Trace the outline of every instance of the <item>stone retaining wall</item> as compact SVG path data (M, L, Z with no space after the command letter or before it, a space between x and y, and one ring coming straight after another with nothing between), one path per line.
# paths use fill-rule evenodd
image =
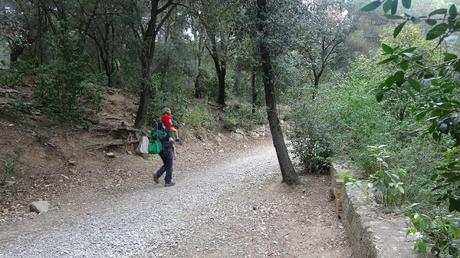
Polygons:
M409 221L401 215L392 213L388 214L384 214L381 208L360 190L349 186L345 186L336 174L341 173L341 168L334 168L331 170L332 182L331 189L334 193L338 215L341 219L343 223L351 244L354 258L412 258L433 257L428 255L420 254L413 250L415 239L410 236L406 236L406 229L409 225Z

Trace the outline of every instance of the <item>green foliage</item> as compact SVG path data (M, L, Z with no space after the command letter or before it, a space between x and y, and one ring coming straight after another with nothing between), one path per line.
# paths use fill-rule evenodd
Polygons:
M408 24L400 34L396 37L393 36L393 26L386 26L383 30L381 34L381 41L387 45L391 48L391 46L395 47L399 47L401 49L407 49L412 47L416 47L416 50L413 50L418 54L422 54L427 55L432 58L435 62L435 58L439 58L439 54L436 56L432 56L435 54L432 50L437 45L432 42L426 41L423 35L423 27L419 24ZM394 54L392 53L384 52L387 54Z
M248 131L255 129L257 125L264 123L264 118L262 114L258 113L253 114L251 106L239 105L235 105L233 106L228 106L224 108L224 112L223 127L228 130L233 131L240 128Z
M183 123L184 118L187 114L193 98L193 94L191 90L188 86L186 78L173 75L169 75L165 78L163 84L159 74L153 74L151 83L152 91L151 113L150 116L151 121L156 121L162 116L161 111L164 107L168 107L172 109L174 120L180 124Z
M346 37L350 31L352 26L350 16L346 15L350 10L350 4L344 1L327 0L329 1L320 1L315 4L315 11L312 11L308 5L304 5L299 24L294 43L295 53L298 54L297 60L308 72L307 80L311 81L311 86L317 88L319 84L332 65L337 64L343 51L343 47Z
M344 171L344 172L339 174L339 176L343 181L345 185L348 185L358 189L363 189L363 187L362 182L355 177L351 175L349 171Z
M405 200L405 191L403 185L402 178L406 177L406 171L401 168L392 168L387 162L390 157L390 153L389 153L384 145L378 146L369 146L369 150L372 157L374 157L378 165L378 169L371 174L369 178L369 188L376 191L382 195L382 201L385 206L400 206Z
M407 229L407 234L414 234L418 237L416 242L415 249L420 252L427 253L430 249L430 253L437 256L448 257L460 257L460 216L457 214L442 216L432 216L416 213L411 216L411 221L414 226Z
M365 185L383 196L382 202L388 205L402 205L413 202L421 202L420 209L425 210L432 209L433 196L428 186L432 183L430 178L437 165L433 163L441 158L438 151L441 146L431 142L429 138L421 136L418 132L422 124L414 124L408 119L400 120L393 110L391 103L378 103L375 98L375 85L382 80L387 71L383 67L378 66L374 58L359 57L350 64L350 71L342 76L337 85L324 85L320 89L316 98L312 101L308 94L303 93L305 89L291 92L294 108L290 115L293 131L289 136L293 144L295 153L314 153L315 149L329 149L334 158L341 157L352 160L354 164L369 176L370 185ZM308 140L322 146L309 147L297 143ZM369 148L368 146L380 146L386 145L385 152L380 148ZM305 158L306 166L316 163ZM396 97L393 102L403 102ZM313 155L302 154L308 158ZM295 97L304 95L303 99Z
M339 85L322 85L314 102L309 94L305 94L305 90L291 92L294 106L292 116L294 133L290 138L295 143L299 143L309 138L312 144L330 142L323 146L324 150L330 149L337 154L346 153L359 163L369 172L374 168L365 165L369 159L367 153L367 146L373 144L388 143L389 133L394 119L386 119L382 107L378 105L371 91L373 82L377 82L379 77L373 76L373 71L379 71L369 58L360 57L352 63L350 72L342 77ZM295 148L296 152L303 153L305 150ZM298 96L304 96L300 100ZM308 151L313 153L314 149Z
M205 124L207 113L205 108L201 107L191 110L189 113L186 117L186 119L184 122L184 124L188 126L188 128L194 129L198 129L203 127Z
M443 210L435 212L436 215L425 216L414 215L413 222L424 236L416 242L416 248L424 253L430 246L433 254L444 256L459 257L459 234L458 213L460 209L460 178L457 174L460 170L458 148L460 144L460 100L458 96L458 83L460 60L456 54L447 52L443 53L444 60L437 60L432 58L433 52L417 51L417 46L410 44L408 46L398 47L382 46L386 59L381 64L391 65L394 71L383 80L378 88L377 95L377 100L381 101L393 92L400 93L410 96L411 108L415 116L411 123L423 125L423 131L427 134L431 135L434 140L447 149L442 155L440 166L435 169L430 178L433 192L437 198L435 204L441 207L448 207L450 214L444 215ZM403 22L425 20L426 24L432 27L427 32L425 45L437 39L436 45L443 43L444 39L452 34L460 31L458 13L455 4L447 8L443 8L432 11L428 16L417 17L406 14L399 16ZM394 35L398 36L399 25L395 30ZM438 148L438 153L442 152Z
M15 173L17 165L17 158L10 158L4 161L2 173L0 175L0 185L5 185L6 181L8 178L9 177Z
M98 79L94 74L90 72L86 59L82 56L76 42L71 39L73 34L67 30L66 24L62 23L59 28L59 32L50 35L56 55L55 61L47 65L41 66L36 70L37 80L37 87L34 94L41 99L46 110L51 114L56 116L59 120L67 122L84 123L84 119L86 111L93 110L99 110L102 96L101 88L98 85Z
M217 76L214 75L216 74L209 74L209 76L205 76L205 78L203 78L203 95L208 98L211 99L216 99L218 95L218 80ZM226 76L225 81L226 86L227 88L226 93L228 96L230 92L229 88L231 88L228 86L234 85L234 78L231 77L233 76Z
M331 161L330 159L333 153L330 147L329 140L325 137L327 137L314 121L308 119L296 120L294 122L294 128L289 134L294 150L295 157L300 160L301 164L305 168L307 172L325 172L329 171Z
M84 118L84 111L91 109L99 110L102 94L101 89L97 85L95 80L78 71L82 64L77 62L62 64L54 64L41 67L37 72L37 88L35 92L36 96L40 97L46 109L52 114L56 115L60 120L70 122L81 122Z
M186 128L190 130L197 130L201 131L205 129L210 129L208 130L214 131L218 129L219 127L216 120L210 110L206 102L195 102L189 107L188 111L184 116L183 123Z
M16 88L23 85L23 74L17 72L14 72L10 73L4 73L0 74L0 86L3 86L11 88Z

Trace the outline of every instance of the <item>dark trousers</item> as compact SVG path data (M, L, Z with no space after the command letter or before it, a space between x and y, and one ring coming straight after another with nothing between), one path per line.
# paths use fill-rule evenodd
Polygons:
M173 148L164 148L159 154L162 160L164 165L156 172L157 177L161 177L166 171L165 183L167 184L171 183L172 178L173 166Z

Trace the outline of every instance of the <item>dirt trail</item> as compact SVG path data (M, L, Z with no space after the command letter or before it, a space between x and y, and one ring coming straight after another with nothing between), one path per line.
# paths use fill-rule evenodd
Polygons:
M328 201L328 178L324 176L310 176L302 177L303 184L292 188L280 184L279 171L275 153L270 142L239 152L211 165L201 164L200 168L181 172L180 168L193 167L184 160L177 160L178 170L175 174L176 186L167 188L152 184L134 191L128 191L110 196L105 195L85 201L77 200L75 205L51 211L32 220L0 226L0 257L49 257L66 256L89 257L118 257L122 256L153 257L350 257L351 251L341 224L335 217L333 203Z

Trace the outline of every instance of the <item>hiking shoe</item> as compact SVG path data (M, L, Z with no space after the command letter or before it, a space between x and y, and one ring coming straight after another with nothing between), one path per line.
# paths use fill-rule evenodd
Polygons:
M183 144L181 140L180 139L176 139L175 142L180 145L182 145Z
M159 177L155 174L154 173L153 178L154 181L157 185L159 182Z
M169 183L165 183L165 187L170 187L175 185L175 183L173 182Z

